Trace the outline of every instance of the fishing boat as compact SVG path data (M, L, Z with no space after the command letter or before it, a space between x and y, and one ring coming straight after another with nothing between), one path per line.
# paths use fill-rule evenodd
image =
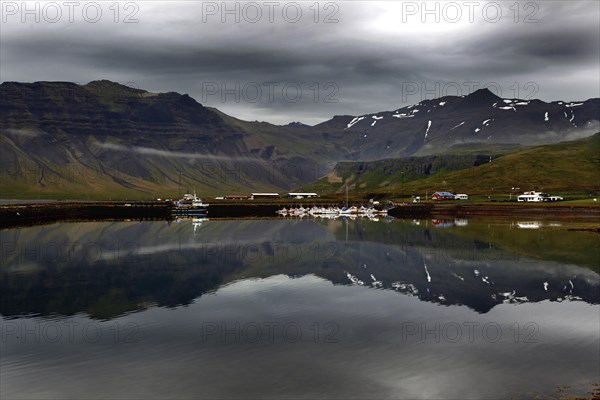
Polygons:
M185 194L181 200L174 201L174 206L171 213L175 216L200 216L207 215L208 211L209 204L203 202L201 198L197 197L195 192L192 194Z

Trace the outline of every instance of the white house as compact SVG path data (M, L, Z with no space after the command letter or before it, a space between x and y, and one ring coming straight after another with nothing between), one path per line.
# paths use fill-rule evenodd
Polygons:
M518 202L542 202L547 195L542 192L530 191L528 192L524 192L524 194L518 196L517 199Z
M560 201L564 199L559 196L551 196L546 193L533 191L528 192L524 192L524 194L518 196L517 199L518 202L534 202L555 201Z
M316 193L288 193L288 197L299 199L306 198L311 198L318 197L318 194Z

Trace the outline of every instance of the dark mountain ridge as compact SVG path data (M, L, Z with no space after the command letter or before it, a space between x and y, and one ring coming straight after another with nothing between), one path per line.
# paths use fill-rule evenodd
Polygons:
M561 101L548 103L537 100L501 99L485 88L465 96L448 96L389 111L359 116L337 116L314 126L296 123L280 126L264 122L242 121L213 108L203 106L187 94L150 92L108 81L94 81L84 85L67 82L0 83L0 149L4 165L2 175L3 196L12 197L76 195L122 197L157 196L162 193L195 189L204 193L248 192L262 190L287 190L314 181L331 171L338 161L351 160L369 161L381 159L445 153L461 145L477 144L477 154L486 154L485 147L506 144L523 146L561 141L593 134L600 121L600 99L566 103Z
M600 116L600 99L590 99L585 101L568 103L560 101L549 103L537 100L503 99L497 96L487 89L481 89L466 96L448 96L439 99L427 100L392 111L367 114L349 119L339 118L335 129L346 131L351 139L350 147L355 153L353 159L369 161L384 158L443 153L453 146L466 143L531 145L551 143L588 136L598 131ZM332 124L326 123L329 129Z

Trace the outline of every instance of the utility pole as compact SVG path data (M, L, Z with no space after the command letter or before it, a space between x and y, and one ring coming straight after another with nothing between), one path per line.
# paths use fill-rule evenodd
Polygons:
M177 172L179 173L179 182L178 195L178 199L181 199L181 179L182 173L181 171Z

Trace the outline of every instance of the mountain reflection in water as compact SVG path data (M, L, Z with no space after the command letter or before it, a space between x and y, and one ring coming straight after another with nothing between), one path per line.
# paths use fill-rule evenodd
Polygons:
M599 234L543 224L536 229L523 228L517 222L462 220L269 220L63 223L0 231L2 264L0 286L2 342L0 398L159 398L330 398L483 399L553 397L557 386L570 386L568 394L583 395L599 382Z
M577 300L593 304L600 303L598 271L591 267L598 261L599 235L587 232L567 232L563 230L525 230L520 223L427 220L375 222L366 220L240 220L218 221L185 220L177 223L152 222L66 223L2 231L2 253L1 312L4 317L32 314L37 315L89 313L92 317L106 319L153 305L171 307L188 304L203 294L218 289L221 285L240 279L285 274L291 276L315 275L340 285L362 285L378 289L392 290L427 301L448 305L463 305L484 314L501 303Z

